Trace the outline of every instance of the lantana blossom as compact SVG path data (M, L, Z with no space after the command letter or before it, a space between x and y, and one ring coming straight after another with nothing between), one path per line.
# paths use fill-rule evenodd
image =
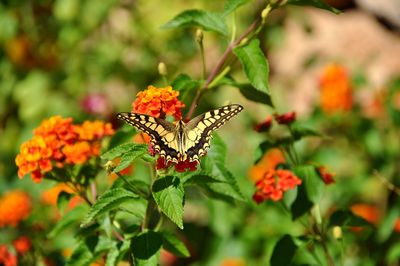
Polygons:
M18 175L21 179L25 175L31 173L32 180L39 183L44 175L52 170L54 166L58 167L62 167L66 164L81 164L86 162L90 157L99 155L100 151L100 142L103 137L112 135L114 133L111 124L100 121L86 121L82 124L76 125L72 123L72 118L63 118L59 116L54 116L41 123L39 127L34 130L34 134L32 138L21 145L20 151L15 160L18 170Z
M302 183L301 179L294 175L291 171L282 169L270 169L264 174L263 178L256 182L255 187L256 185L256 191L253 196L253 200L257 203L260 203L266 200L270 199L274 201L278 201L282 199L285 191L289 190L294 188Z
M26 192L19 190L13 190L15 191L10 191L6 193L0 197L0 228L5 226L9 226L13 227L17 226L20 221L24 220L30 215L32 207L31 199Z

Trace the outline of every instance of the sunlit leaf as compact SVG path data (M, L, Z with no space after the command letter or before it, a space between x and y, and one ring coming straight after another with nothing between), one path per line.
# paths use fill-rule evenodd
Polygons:
M189 257L190 253L183 242L174 234L168 231L163 231L162 233L161 231L163 238L163 248L170 252L178 257Z
M152 188L154 198L157 204L165 215L173 221L179 228L183 229L183 202L184 192L182 184L180 182L179 178L171 176L166 176L155 181Z
M237 47L233 50L234 53L238 58L242 65L244 71L248 79L254 88L264 93L269 94L269 87L268 83L269 75L269 69L267 61L265 56L263 52L260 47L260 43L258 39L255 39L246 45Z
M330 11L336 14L342 13L341 12L341 11L328 5L325 1L321 0L288 0L286 3L290 5L307 6L311 6L326 10Z
M201 10L191 9L193 10L188 10L184 11L176 16L171 20L162 26L161 28L166 29L184 27L201 27L207 31L211 31L219 33L223 35L227 35L227 27L221 15L214 13Z
M118 207L123 203L129 201L134 200L139 198L139 196L130 191L126 190L122 188L115 188L110 190L109 190L100 196L93 205L86 216L81 225L81 227L86 226L99 216L105 213Z
M247 0L227 0L224 6L223 14L221 15L226 16L228 15L234 11L239 7L251 1Z

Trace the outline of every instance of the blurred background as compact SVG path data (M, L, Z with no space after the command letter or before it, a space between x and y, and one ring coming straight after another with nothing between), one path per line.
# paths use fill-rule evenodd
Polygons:
M116 128L115 113L121 111L130 111L136 93L149 85L164 86L156 67L161 61L167 65L169 81L183 72L195 78L201 78L201 60L195 38L195 29L163 30L159 27L184 9L204 9L217 12L223 10L224 1L192 0L149 1L139 0L55 0L15 1L0 2L0 195L17 188L28 189L33 199L39 200L41 191L51 185L44 183L33 186L29 177L19 181L14 161L21 143L32 137L32 131L43 119L56 115L73 118L77 122L96 119L111 121ZM329 187L329 197L323 205L326 210L334 206L348 206L359 202L378 209L385 213L397 197L373 172L378 171L388 182L399 185L400 70L400 0L328 0L329 4L343 11L339 16L320 9L292 6L272 12L260 38L269 63L271 92L278 112L296 111L300 121L327 135L328 139L299 142L298 148L303 161L323 164L336 174L336 187ZM247 217L246 225L260 226L262 232L241 228L247 209L237 209L229 215L229 207L221 203L209 203L201 208L188 200L187 221L187 239L196 239L196 230L221 238L212 242L214 253L195 255L206 259L212 265L244 265L244 258L260 251L256 247L245 248L247 242L256 243L290 229L290 218L283 219L272 206L263 206L268 211L257 217ZM246 110L241 118L222 129L221 134L229 145L229 163L246 197L251 197L257 170L253 167L254 151L263 138L252 130L254 123L259 122L273 112L264 106L250 102L229 88L220 88L214 92L206 95L198 112L222 105L227 101L243 103ZM214 66L229 41L213 33L205 33L204 41L208 72ZM242 32L262 9L266 1L251 1L236 12L237 33ZM324 80L332 65L344 71L344 76L333 74L333 85L343 82L351 94L350 98L339 93L323 94ZM229 227L223 224L224 220L215 218L215 213L225 213L233 219ZM337 113L333 102L337 99L350 102ZM237 63L232 75L244 79ZM197 229L190 232L191 221Z

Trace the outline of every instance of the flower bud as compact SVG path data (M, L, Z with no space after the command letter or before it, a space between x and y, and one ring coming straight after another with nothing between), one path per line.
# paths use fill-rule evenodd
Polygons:
M334 226L333 229L333 235L335 239L341 239L342 237L342 231L340 226Z
M287 125L293 123L296 119L296 113L294 112L289 112L281 115L275 114L274 113L275 120L276 120L278 124L285 125Z
M160 62L158 66L158 71L161 76L166 76L168 72L167 73L167 68L164 62Z
M107 172L108 174L109 172L109 174L113 172L116 167L116 164L112 161L107 161L107 162L104 166Z
M203 34L203 30L201 29L197 29L196 32L196 40L198 43L202 43L203 41L203 36L204 38Z

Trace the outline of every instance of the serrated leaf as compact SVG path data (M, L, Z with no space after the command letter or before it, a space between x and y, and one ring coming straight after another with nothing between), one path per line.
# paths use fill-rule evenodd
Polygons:
M117 265L119 254L119 250L116 244L111 248L110 248L108 253L107 254L106 258L106 262L105 266L113 266Z
M269 93L256 89L255 87L249 84L239 84L235 87L237 87L242 95L243 96L247 99L252 101L270 106L273 106L271 98L269 94Z
M225 164L225 160L227 152L227 148L226 145L223 140L219 135L214 133L213 136L213 138L211 142L211 147L207 154L208 157L213 159L216 163Z
M120 145L106 152L101 155L101 158L105 160L112 160L125 154L130 153L134 153L143 151L147 151L147 145L143 144L130 143L126 143L121 145Z
M130 191L126 190L122 188L115 188L108 191L101 195L93 205L89 211L89 212L83 221L81 227L87 226L91 222L100 215L105 213L116 208L121 204L128 201L138 199L139 197L138 195Z
M234 48L233 52L238 58L242 65L244 71L248 79L254 88L260 91L269 95L269 87L268 83L269 75L269 69L267 61L265 56L263 52L260 47L260 43L258 39L255 39L246 45Z
M132 238L131 243L131 250L136 260L137 259L144 260L148 260L152 257L157 254L157 252L161 249L162 243L162 237L160 233L152 231L147 231L145 232L140 234Z
M307 198L312 202L315 204L319 202L324 191L324 189L325 185L314 166L310 165L302 165L300 166L296 166L294 169L294 173L303 181L307 194Z
M179 178L171 176L166 176L155 181L152 187L153 197L163 213L180 228L183 229L183 206L184 190Z
M215 13L209 12L202 10L193 9L184 11L176 16L171 20L162 26L161 28L166 29L176 28L183 27L201 27L207 31L211 31L219 33L223 35L227 35L227 27L221 15Z
M292 238L290 235L284 235L277 243L274 248L270 261L270 265L273 266L282 266L291 265L291 262L296 252L297 248L297 247Z
M53 238L66 229L75 224L77 225L82 217L86 214L88 208L84 205L79 205L74 208L61 217L61 218L55 225L51 231L46 235L50 238Z
M247 0L227 0L224 6L224 8L222 16L224 16L224 17L228 15L234 11L239 7L251 1Z
M342 13L341 12L341 11L327 4L322 0L288 0L286 3L290 5L307 6L311 6L322 9L327 10L336 14Z
M163 237L163 248L172 253L178 257L190 257L190 253L183 242L174 234L170 232L166 231L161 232L161 233Z
M113 171L113 173L116 173L121 171L128 167L133 161L142 156L148 152L146 147L146 149L141 149L133 151L129 151L129 152L124 154L120 157L120 161L118 165Z

